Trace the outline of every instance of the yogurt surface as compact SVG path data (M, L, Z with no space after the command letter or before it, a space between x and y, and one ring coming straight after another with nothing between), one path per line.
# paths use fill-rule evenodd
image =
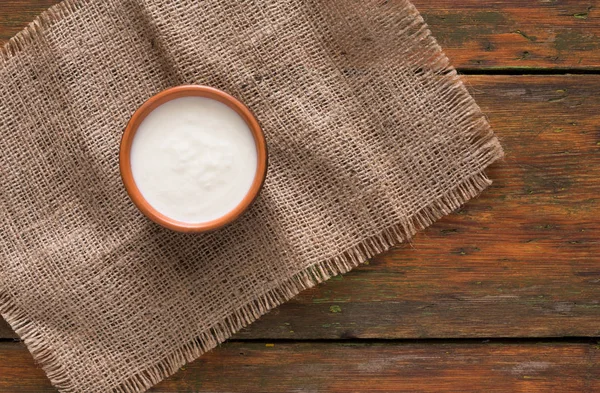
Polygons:
M248 193L254 180L258 163L256 146L251 130L241 116L228 106L211 98L199 97L182 97L167 102L154 109L139 126L133 140L130 156L133 178L142 195L153 208L164 215L181 222L193 224L205 223L222 217L234 209Z

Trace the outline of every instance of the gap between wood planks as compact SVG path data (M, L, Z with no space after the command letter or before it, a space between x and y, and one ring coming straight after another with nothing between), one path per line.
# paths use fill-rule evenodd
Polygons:
M500 68L489 68L485 69L477 68L457 68L457 73L464 75L471 75L475 76L479 75L484 76L488 75L497 76L513 76L517 75L521 76L534 75L545 75L549 76L556 75L600 75L600 69L572 69L568 68L564 69L556 68L520 68L502 67Z
M399 339L371 338L367 339L270 339L265 338L253 339L249 338L243 339L238 339L232 338L225 341L219 346L229 343L266 344L280 345L289 344L351 344L358 341L362 344L401 344L430 345L469 344L489 344L508 345L545 344L577 344L596 345L600 351L600 337L569 336L567 337L501 337L479 338L446 338L412 339L413 338ZM22 340L15 338L1 338L0 343L21 343Z

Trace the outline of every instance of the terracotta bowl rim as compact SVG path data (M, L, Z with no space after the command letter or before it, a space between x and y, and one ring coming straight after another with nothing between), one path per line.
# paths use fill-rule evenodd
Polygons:
M194 233L212 231L230 224L241 216L252 204L258 196L266 178L268 153L264 134L256 118L247 106L237 99L224 91L209 86L199 85L183 85L167 89L153 96L138 108L129 121L121 139L119 155L119 164L122 181L129 196L138 209L151 220L164 227L180 232ZM257 170L252 185L243 200L231 211L218 219L201 223L186 223L171 218L159 212L146 201L137 186L134 180L131 167L130 154L133 141L139 126L150 113L159 106L173 99L191 96L205 97L214 99L227 105L239 114L249 127L253 135L257 150Z

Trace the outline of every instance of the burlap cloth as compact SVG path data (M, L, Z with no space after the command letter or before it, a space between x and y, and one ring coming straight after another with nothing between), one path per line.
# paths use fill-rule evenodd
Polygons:
M45 13L5 46L0 55L0 251L0 311L24 341L56 387L66 392L142 392L305 288L349 269L411 236L477 194L490 183L482 170L503 154L484 117L411 3L407 1L359 0L185 0L68 0ZM124 126L135 109L150 96L170 86L193 83L210 85L229 92L247 104L263 125L270 150L268 179L258 200L239 221L222 230L204 235L184 235L160 228L138 212L126 194L119 175L118 148Z

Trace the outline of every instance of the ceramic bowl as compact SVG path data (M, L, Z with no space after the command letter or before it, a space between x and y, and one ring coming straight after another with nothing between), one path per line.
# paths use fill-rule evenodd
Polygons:
M241 102L227 93L212 87L196 85L187 85L170 88L157 94L144 103L133 115L127 125L120 144L120 172L125 188L131 199L140 211L150 219L166 228L181 232L203 232L215 230L233 222L243 214L255 200L259 193L265 180L267 169L267 147L263 132L256 118L248 108ZM247 124L253 135L257 150L257 168L253 182L248 192L241 202L232 210L220 218L207 222L194 224L177 221L160 213L146 201L138 188L133 177L131 165L131 147L138 128L145 118L157 107L171 100L190 96L196 96L210 98L227 105L240 115Z

